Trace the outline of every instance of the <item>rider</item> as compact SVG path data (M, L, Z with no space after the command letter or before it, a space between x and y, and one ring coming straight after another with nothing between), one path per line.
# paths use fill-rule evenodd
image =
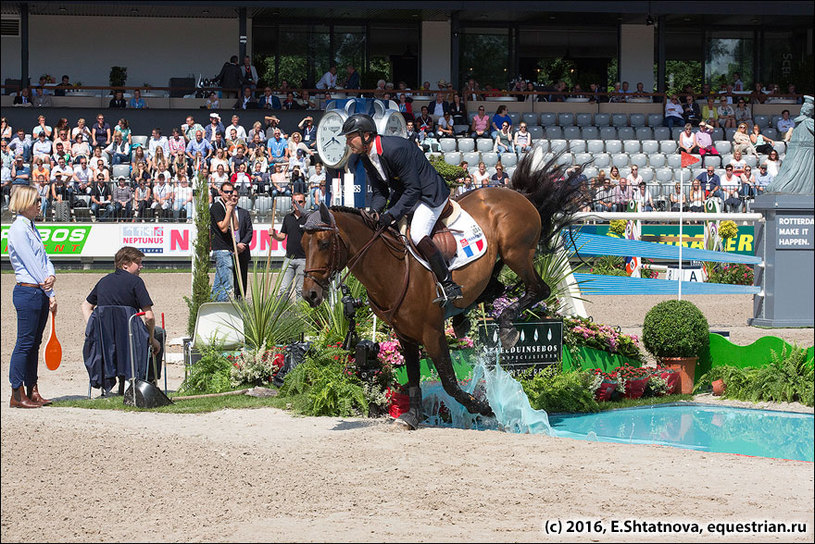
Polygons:
M443 304L463 297L461 287L453 281L452 276L443 256L429 235L447 203L450 191L444 180L427 160L419 147L409 140L396 136L379 136L372 116L364 114L353 114L344 123L340 135L345 135L347 144L363 163L373 192L371 208L380 213L379 227L389 226L411 212L413 216L410 226L410 237L422 255L428 262L442 288L443 294L434 300ZM386 212L381 213L390 197L390 204Z

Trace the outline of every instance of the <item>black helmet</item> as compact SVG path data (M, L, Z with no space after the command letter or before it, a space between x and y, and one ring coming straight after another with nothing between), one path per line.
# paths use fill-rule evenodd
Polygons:
M342 130L338 136L342 136L356 132L360 132L362 134L366 132L376 135L377 131L376 125L372 117L366 114L353 114L343 123Z

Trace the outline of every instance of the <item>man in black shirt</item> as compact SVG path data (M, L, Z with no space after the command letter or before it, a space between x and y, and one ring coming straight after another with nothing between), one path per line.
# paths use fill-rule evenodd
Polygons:
M213 204L210 209L211 221L211 244L216 267L216 272L212 290L212 298L217 301L227 301L230 290L235 293L235 299L241 296L237 273L234 269L233 256L234 249L237 248L242 284L245 291L250 257L249 245L253 234L253 229L249 212L237 205L238 195L232 183L227 181L222 184L220 190L220 199ZM236 230L237 235L233 246L233 234Z
M143 318L149 334L149 343L151 350L157 361L161 361L165 330L155 325L155 317L152 309L153 303L144 283L139 274L143 266L144 253L135 247L129 246L124 246L115 255L115 271L100 279L87 297L82 303L81 308L86 324L97 306L129 306L139 311L145 311ZM148 365L148 380L154 383L160 376L160 365L156 364L155 373L153 365ZM122 394L124 385L124 381L120 380L119 389Z
M97 183L93 186L91 194L91 213L95 215L100 221L109 221L114 211L114 207L110 190L105 180L104 175L101 174L97 176ZM100 209L104 210L100 216Z
M276 240L281 241L286 240L286 257L283 264L284 275L281 284L280 292L290 296L290 289L293 281L295 285L295 291L298 298L300 297L303 283L305 266L305 253L301 241L303 231L301 227L305 224L307 217L302 211L306 201L304 194L295 192L292 196L293 206L293 211L285 216L282 223L281 231L279 233L272 227L271 236Z

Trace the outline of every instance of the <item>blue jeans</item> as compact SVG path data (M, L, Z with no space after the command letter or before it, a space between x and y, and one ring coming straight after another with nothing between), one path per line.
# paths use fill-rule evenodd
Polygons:
M228 250L214 250L213 255L215 262L215 275L211 295L213 300L221 302L229 300L229 294L233 289L233 269L234 265L232 252Z
M13 290L13 302L17 315L17 338L10 362L9 377L12 388L16 389L23 385L32 386L37 384L38 376L37 371L39 356L39 350L42 340L43 332L47 322L49 311L49 299L42 289L16 285Z
M112 203L110 204L104 205L104 211L101 215L101 218L99 213L100 205L93 202L90 207L91 213L97 217L101 221L105 221L110 219L114 211L114 207Z
M270 193L272 197L272 198L276 198L278 196L286 196L290 197L292 196L292 192L290 188L286 187L282 190L272 189Z
M664 117L663 126L670 128L668 129L672 129L676 126L684 126L685 122L683 118L671 116Z
M301 296L305 267L305 259L287 258L284 261L282 268L283 272L283 277L281 281L279 293L281 295L285 294L291 298L290 293L292 283L294 283L294 289L298 300Z
M126 154L114 153L112 157L112 164L114 165L118 165L124 163L129 163L130 161L130 156Z

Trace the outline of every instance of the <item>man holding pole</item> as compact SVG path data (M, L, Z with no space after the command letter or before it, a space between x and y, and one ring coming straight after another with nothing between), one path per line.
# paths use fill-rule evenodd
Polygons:
M284 217L280 233L272 227L270 234L277 241L287 240L286 245L286 257L283 264L284 275L280 287L280 292L290 296L290 288L293 282L298 299L301 295L305 266L305 253L301 244L302 228L306 221L306 216L303 212L306 200L304 194L295 192L292 196L293 204L293 210Z
M234 290L235 298L241 298L245 293L250 254L249 247L253 234L253 228L249 212L237 205L238 195L232 183L227 181L222 184L219 190L220 199L210 207L212 248L216 267L216 272L212 290L212 298L217 301L228 301L230 292ZM237 262L232 261L236 254ZM234 269L236 263L239 270Z

